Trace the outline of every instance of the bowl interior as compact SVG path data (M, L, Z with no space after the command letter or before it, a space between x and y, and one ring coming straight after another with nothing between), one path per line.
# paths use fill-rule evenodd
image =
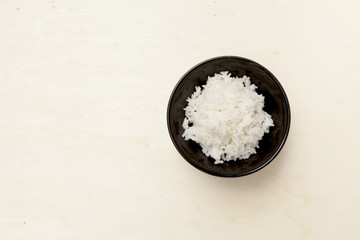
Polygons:
M206 61L196 66L189 71L181 78L170 97L167 116L169 133L175 146L181 155L191 164L195 167L207 173L218 176L231 177L246 175L256 171L267 165L278 153L284 144L289 130L290 120L290 111L288 101L285 93L280 84L272 74L266 69L257 63L250 60L238 57L218 57ZM223 164L214 164L214 159L207 157L203 153L199 144L191 140L187 141L182 137L184 131L182 125L185 115L184 109L187 104L186 100L195 90L195 86L200 86L206 84L207 76L211 76L221 71L229 71L232 77L236 76L241 77L245 74L258 87L256 91L265 97L265 103L264 110L272 116L275 126L270 128L270 132L264 135L263 139L259 143L259 147L256 154L251 155L248 159L224 162Z

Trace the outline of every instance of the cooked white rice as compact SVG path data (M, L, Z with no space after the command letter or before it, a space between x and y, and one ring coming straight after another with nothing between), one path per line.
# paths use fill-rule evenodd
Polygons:
M269 128L274 125L273 121L270 115L263 110L264 104L264 96L255 92L256 86L250 82L250 77L244 76L241 78L233 77L227 72L219 72L221 73L208 78L206 85L201 87L197 86L191 97L187 99L188 104L185 109L185 118L183 123L183 127L185 131L182 136L187 140L191 139L201 145L204 154L215 159L215 164L238 159L247 159L250 155L255 153L264 134L269 132Z

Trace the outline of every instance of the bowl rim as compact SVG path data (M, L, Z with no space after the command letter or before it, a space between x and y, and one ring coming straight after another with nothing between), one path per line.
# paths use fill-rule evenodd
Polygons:
M220 177L228 178L232 178L244 176L254 173L260 170L266 166L273 161L282 149L287 139L290 129L291 118L290 105L289 101L285 92L282 86L275 76L266 68L260 64L250 59L242 57L230 55L225 55L207 59L197 64L188 70L178 81L173 89L168 102L167 109L167 126L169 134L174 146L180 155L190 164L197 169L210 175ZM263 164L253 170L237 174L231 175L223 175L208 171L200 166L195 165L192 161L187 159L177 144L172 132L170 120L170 109L173 98L179 86L184 80L187 75L195 69L207 63L219 59L235 59L251 63L257 65L259 68L267 73L279 88L285 103L287 115L287 120L286 125L285 134L278 148L274 154Z

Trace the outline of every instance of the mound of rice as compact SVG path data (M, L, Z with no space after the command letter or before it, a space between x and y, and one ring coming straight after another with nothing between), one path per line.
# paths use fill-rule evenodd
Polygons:
M270 115L263 110L264 104L264 97L254 91L257 87L250 82L250 77L244 76L241 78L233 77L227 72L221 72L212 77L208 77L207 83L201 87L197 86L191 97L187 99L188 104L185 109L185 118L183 124L184 132L182 136L187 140L191 139L201 145L204 154L215 159L215 164L238 159L246 159L252 154L256 153L256 149L264 134L269 132L269 128L274 125L273 121Z

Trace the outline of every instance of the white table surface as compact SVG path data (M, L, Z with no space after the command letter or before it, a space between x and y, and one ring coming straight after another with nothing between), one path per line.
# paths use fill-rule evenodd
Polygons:
M0 240L41 240L186 239L360 239L360 159L359 155L360 89L360 1L189 1L159 1L11 0L1 0L0 5ZM188 69L205 59L222 55L236 55L253 59L268 68L281 81L291 103L292 123L288 141L280 154L269 166L250 176L232 179L214 177L198 171L182 159L171 142L166 125L166 111L168 99L175 84Z

